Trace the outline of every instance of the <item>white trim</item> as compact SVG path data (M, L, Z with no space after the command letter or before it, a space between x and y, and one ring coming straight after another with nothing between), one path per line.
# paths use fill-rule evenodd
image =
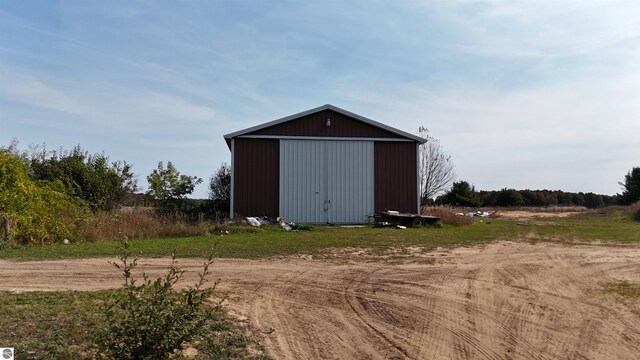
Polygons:
M420 205L421 201L421 197L420 178L420 144L416 144L416 170L417 174L416 177L417 199L417 214L421 214L421 207Z
M380 138L358 137L332 137L310 136L292 136L270 135L241 135L236 138L263 139L270 139L293 140L316 140L339 141L377 141L400 142L415 142L409 139L403 138Z
M234 164L235 154L234 152L235 148L235 143L234 139L231 139L231 173L230 206L230 219L232 219L233 221L234 215L234 174L235 162Z
M224 135L224 138L228 141L232 138L236 137L256 131L265 128L289 121L308 115L325 110L330 110L334 111L376 127L380 128L395 134L419 143L423 143L427 140L420 137L403 131L348 111L329 104L327 104L322 106L298 113L265 123L261 124L238 131Z

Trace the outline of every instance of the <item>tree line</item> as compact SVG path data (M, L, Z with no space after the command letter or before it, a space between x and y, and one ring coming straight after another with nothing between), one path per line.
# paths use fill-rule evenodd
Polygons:
M528 189L520 190L505 188L499 190L483 191L477 191L473 185L466 181L454 182L451 188L442 195L437 197L433 203L439 205L449 205L469 207L503 207L526 206L534 207L553 206L582 206L588 208L598 208L615 205L627 205L640 200L640 167L629 172L624 183L621 183L623 190L622 194L608 195L596 194L592 192L567 192L560 190L532 190Z

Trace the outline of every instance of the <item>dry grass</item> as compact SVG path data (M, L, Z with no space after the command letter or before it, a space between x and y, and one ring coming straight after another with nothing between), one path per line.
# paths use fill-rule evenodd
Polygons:
M126 237L130 239L143 238L171 237L190 236L198 236L207 235L209 231L210 225L202 218L195 221L191 221L185 217L179 214L171 215L158 215L149 209L142 208L137 210L118 211L107 213L101 213L84 220L79 226L82 239L88 241L118 240Z
M469 225L474 223L474 217L456 215L456 213L467 213L471 211L467 208L448 206L431 206L422 208L422 214L427 215L436 216L440 218L441 223L456 226Z
M489 209L492 211L492 216L496 217L500 217L500 212L511 212L516 211L536 213L575 213L586 212L590 211L585 207L581 206L546 206L534 207L528 206L530 207L493 207Z
M237 220L229 221L221 221L214 224L211 233L217 235L221 235L241 233L254 233L259 231L259 228L250 225L243 221L244 220Z

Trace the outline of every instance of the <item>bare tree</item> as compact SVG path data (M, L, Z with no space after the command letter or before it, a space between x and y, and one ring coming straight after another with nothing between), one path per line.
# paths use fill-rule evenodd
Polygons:
M427 205L430 199L445 191L455 179L454 166L450 156L445 154L439 141L429 134L429 130L425 127L421 126L418 131L418 135L428 141L420 146L419 150L420 172L420 202L421 206Z

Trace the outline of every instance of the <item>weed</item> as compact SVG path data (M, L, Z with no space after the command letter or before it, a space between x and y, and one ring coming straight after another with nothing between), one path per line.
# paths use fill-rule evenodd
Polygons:
M244 233L254 233L259 231L259 229L244 222L235 220L237 221L222 221L215 223L211 230L211 234L216 235L222 235Z
M461 208L457 208L448 206L432 206L432 207L424 207L421 214L435 216L440 218L440 222L444 224L456 226L469 225L474 223L474 217L456 215L456 213L465 213L465 209Z
M314 226L307 224L295 224L291 226L293 230L308 231L312 231L316 228Z
M203 287L209 273L209 267L212 263L212 256L205 262L197 284L183 291L174 290L174 286L181 278L184 272L176 265L175 253L172 257L172 263L166 276L153 281L144 273L142 285L137 285L132 273L137 264L137 258L130 259L131 255L127 241L122 244L122 254L119 258L120 263L112 263L123 273L124 281L122 291L114 291L112 299L108 301L105 312L107 325L97 333L96 341L110 358L121 359L168 359L171 354L182 349L184 343L192 339L201 332L211 312L204 311L207 299L212 295L218 282L208 288Z
M99 213L87 218L79 224L81 240L93 241L116 240L125 237L130 239L158 237L195 236L200 236L208 234L209 224L201 217L193 221L181 213L163 215L155 213L152 209L140 208L127 211L118 211Z

